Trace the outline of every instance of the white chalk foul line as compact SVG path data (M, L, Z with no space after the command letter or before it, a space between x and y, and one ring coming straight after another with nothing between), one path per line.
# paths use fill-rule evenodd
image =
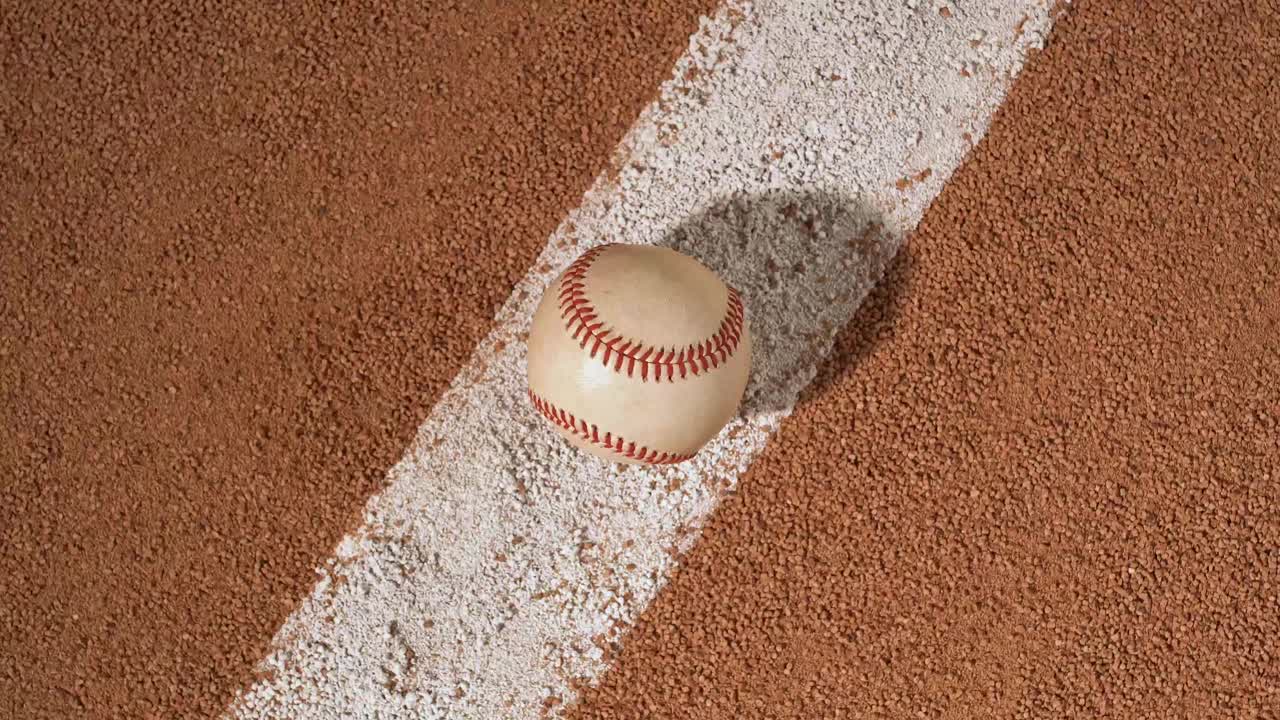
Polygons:
M1041 42L1049 26L1047 3L1032 0L943 3L892 0L779 0L753 3L731 2L701 25L656 101L631 128L613 164L550 239L536 264L498 314L495 328L435 407L382 492L368 502L361 530L343 540L310 596L281 628L261 668L265 677L238 695L227 714L237 718L535 718L572 701L574 683L595 679L605 668L604 650L653 598L674 564L671 549L688 547L702 522L775 431L888 261L986 125L1027 50ZM586 248L606 242L667 244L701 258L744 294L757 343L755 367L742 414L692 462L659 470L608 465L570 449L547 428L525 397L523 341L536 300L563 267Z

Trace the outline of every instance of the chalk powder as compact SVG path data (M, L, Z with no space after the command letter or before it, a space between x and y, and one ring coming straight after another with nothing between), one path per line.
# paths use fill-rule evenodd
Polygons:
M230 712L237 717L535 717L572 700L572 684L594 678L604 669L605 649L657 592L679 552L695 540L700 524L778 426L880 273L985 125L1027 49L1041 42L1049 20L1041 2L976 9L947 18L924 6L881 0L852 8L836 2L731 3L699 29L657 102L640 117L608 171L555 233L533 271L520 282L490 335L429 416L407 454L391 471L389 488L368 504L363 529L343 541L312 595L279 632L262 680L237 699ZM556 273L587 247L609 241L666 244L699 258L743 293L757 342L756 361L742 414L691 463L664 469L629 469L604 464L571 450L547 429L524 397L523 338L534 303Z

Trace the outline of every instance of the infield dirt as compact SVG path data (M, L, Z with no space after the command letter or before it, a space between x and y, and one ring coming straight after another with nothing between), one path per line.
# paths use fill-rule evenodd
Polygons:
M1050 47L1026 67L984 140L931 207L890 273L847 329L822 377L719 510L672 580L626 638L613 670L567 715L572 718L1085 717L1274 717L1280 699L1280 371L1280 158L1273 127L1280 76L1280 15L1273 3L1084 2L1057 24Z
M0 627L0 707L14 717L202 717L217 714L265 653L267 643L374 490L560 219L578 200L713 3L605 1L494 8L472 3L434 3L393 12L375 3L335 10L312 3L274 11L260 4L110 3L78 8L19 3L0 12L0 120L8 157L0 166L0 390L0 539Z

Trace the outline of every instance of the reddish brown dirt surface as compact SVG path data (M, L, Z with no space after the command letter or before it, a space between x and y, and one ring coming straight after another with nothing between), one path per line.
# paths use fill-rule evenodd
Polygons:
M0 518L0 717L185 718L214 715L247 678L267 642L388 469L555 225L580 196L713 3L599 1L534 5L501 3L352 4L331 10L312 2L276 12L263 3L86 3L78 8L19 2L0 9L0 126L5 158L0 167Z
M614 670L569 715L574 718L1138 718L1275 717L1280 701L1280 172L1276 116L1280 85L1280 16L1274 3L1108 2L1080 2L1016 85L988 136L933 206L902 259L845 333L821 381L719 511L672 581L626 640Z

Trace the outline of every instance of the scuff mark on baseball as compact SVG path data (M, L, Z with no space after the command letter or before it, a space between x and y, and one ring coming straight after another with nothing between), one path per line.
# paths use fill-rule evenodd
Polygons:
M650 246L614 244L592 248L576 259L546 291L535 312L528 342L528 392L535 408L572 444L606 460L640 464L670 464L690 459L736 415L750 372L751 340L743 303L738 293L697 260L670 249Z

